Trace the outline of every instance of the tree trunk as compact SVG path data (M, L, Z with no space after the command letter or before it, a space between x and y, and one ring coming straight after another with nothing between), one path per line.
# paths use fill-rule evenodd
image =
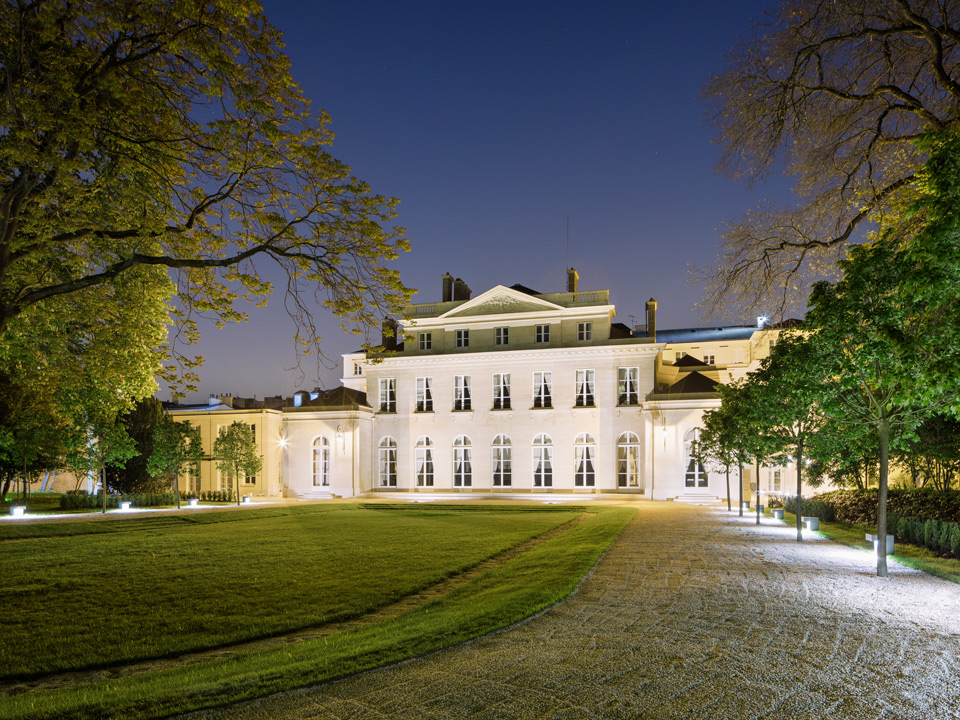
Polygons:
M802 534L802 473L803 451L803 440L798 438L797 445L797 464L796 468L797 486L796 522L797 534L797 541L801 543L803 539Z
M741 518L743 515L743 465L742 460L739 463L739 499L738 503L739 515Z
M890 421L885 418L880 421L878 426L880 462L878 484L877 571L878 577L888 577L886 553L888 461L890 428Z
M3 480L2 493L0 493L0 501L5 501L8 492L10 488L11 483L11 479L10 475L6 475Z
M106 478L105 465L100 467L101 477L101 484L102 506L102 513L106 515L107 507Z
M175 472L173 479L173 491L175 495L176 500L177 510L181 508L180 494L179 491L179 481L178 483L179 474Z
M725 466L726 485L727 495L728 513L731 509L730 483L730 472L729 474L730 467L728 462Z
M755 498L756 510L756 525L760 525L760 485L759 481L760 475L760 459L756 458L756 494Z

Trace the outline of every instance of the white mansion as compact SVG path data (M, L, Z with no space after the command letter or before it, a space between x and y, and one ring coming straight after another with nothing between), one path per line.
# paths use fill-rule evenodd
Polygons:
M265 463L261 476L245 479L240 491L249 495L315 497L386 493L481 493L485 494L628 493L654 499L727 496L725 473L701 465L691 454L705 410L719 406L714 386L741 378L766 354L778 331L754 326L661 330L656 327L656 301L647 302L647 326L633 329L615 322L608 290L579 291L577 271L569 269L566 293L540 293L520 285L495 287L475 297L463 281L444 274L442 301L408 307L399 323L385 323L383 353L375 358L363 352L344 354L342 386L330 391L298 392L293 398L258 401L214 397L208 406L173 406L171 414L199 426L209 453L218 430L237 420L251 424ZM181 478L181 490L219 490L223 482L211 459L204 462L200 476ZM780 491L782 468L763 468L759 480L762 491ZM744 494L757 485L754 471L746 470Z

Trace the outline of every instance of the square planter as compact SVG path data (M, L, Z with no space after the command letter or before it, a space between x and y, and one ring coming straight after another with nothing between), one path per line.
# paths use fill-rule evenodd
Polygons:
M26 508L25 506L12 506L9 508L9 512L12 517L20 517L24 516Z
M199 500L195 498L188 500L188 506L191 507L198 507L199 503Z
M808 530L815 531L819 531L819 518L815 517L803 517L802 520L806 526Z
M890 555L894 553L895 537L891 534L886 534L886 554ZM878 536L875 534L871 534L867 533L865 537L867 541L872 543L874 551L876 552L878 548Z
M774 518L778 520L783 520L784 518L784 510L782 509L776 509L772 511L773 515Z

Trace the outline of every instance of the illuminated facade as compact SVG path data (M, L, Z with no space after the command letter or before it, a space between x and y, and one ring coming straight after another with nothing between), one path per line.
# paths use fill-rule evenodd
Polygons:
M462 281L445 274L440 302L409 306L399 325L385 325L384 352L374 359L363 352L344 354L342 387L262 402L274 408L252 408L265 429L258 435L266 462L254 494L317 497L402 493L565 494L622 493L653 499L726 497L725 475L696 461L695 445L704 412L719 405L713 386L741 378L767 354L777 331L745 326L657 331L655 301L647 302L647 325L632 329L616 322L608 290L579 291L576 271L569 270L566 292L543 294L522 286L497 286L475 297ZM204 437L210 437L239 411L235 408L174 410L174 414L205 422ZM775 490L776 470L763 469L760 479L761 490ZM217 474L211 463L200 483L213 487ZM744 493L756 486L753 469L747 469Z

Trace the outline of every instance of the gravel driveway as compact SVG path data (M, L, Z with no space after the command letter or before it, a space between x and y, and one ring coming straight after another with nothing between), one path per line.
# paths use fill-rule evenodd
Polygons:
M497 634L451 649L346 679L214 711L191 714L191 718L335 719L358 718L837 718L916 718L926 720L960 717L960 587L890 562L890 578L875 578L875 557L807 534L804 543L795 542L796 530L771 520L756 528L752 517L742 519L723 510L672 503L642 503L635 519L573 596L534 619Z

